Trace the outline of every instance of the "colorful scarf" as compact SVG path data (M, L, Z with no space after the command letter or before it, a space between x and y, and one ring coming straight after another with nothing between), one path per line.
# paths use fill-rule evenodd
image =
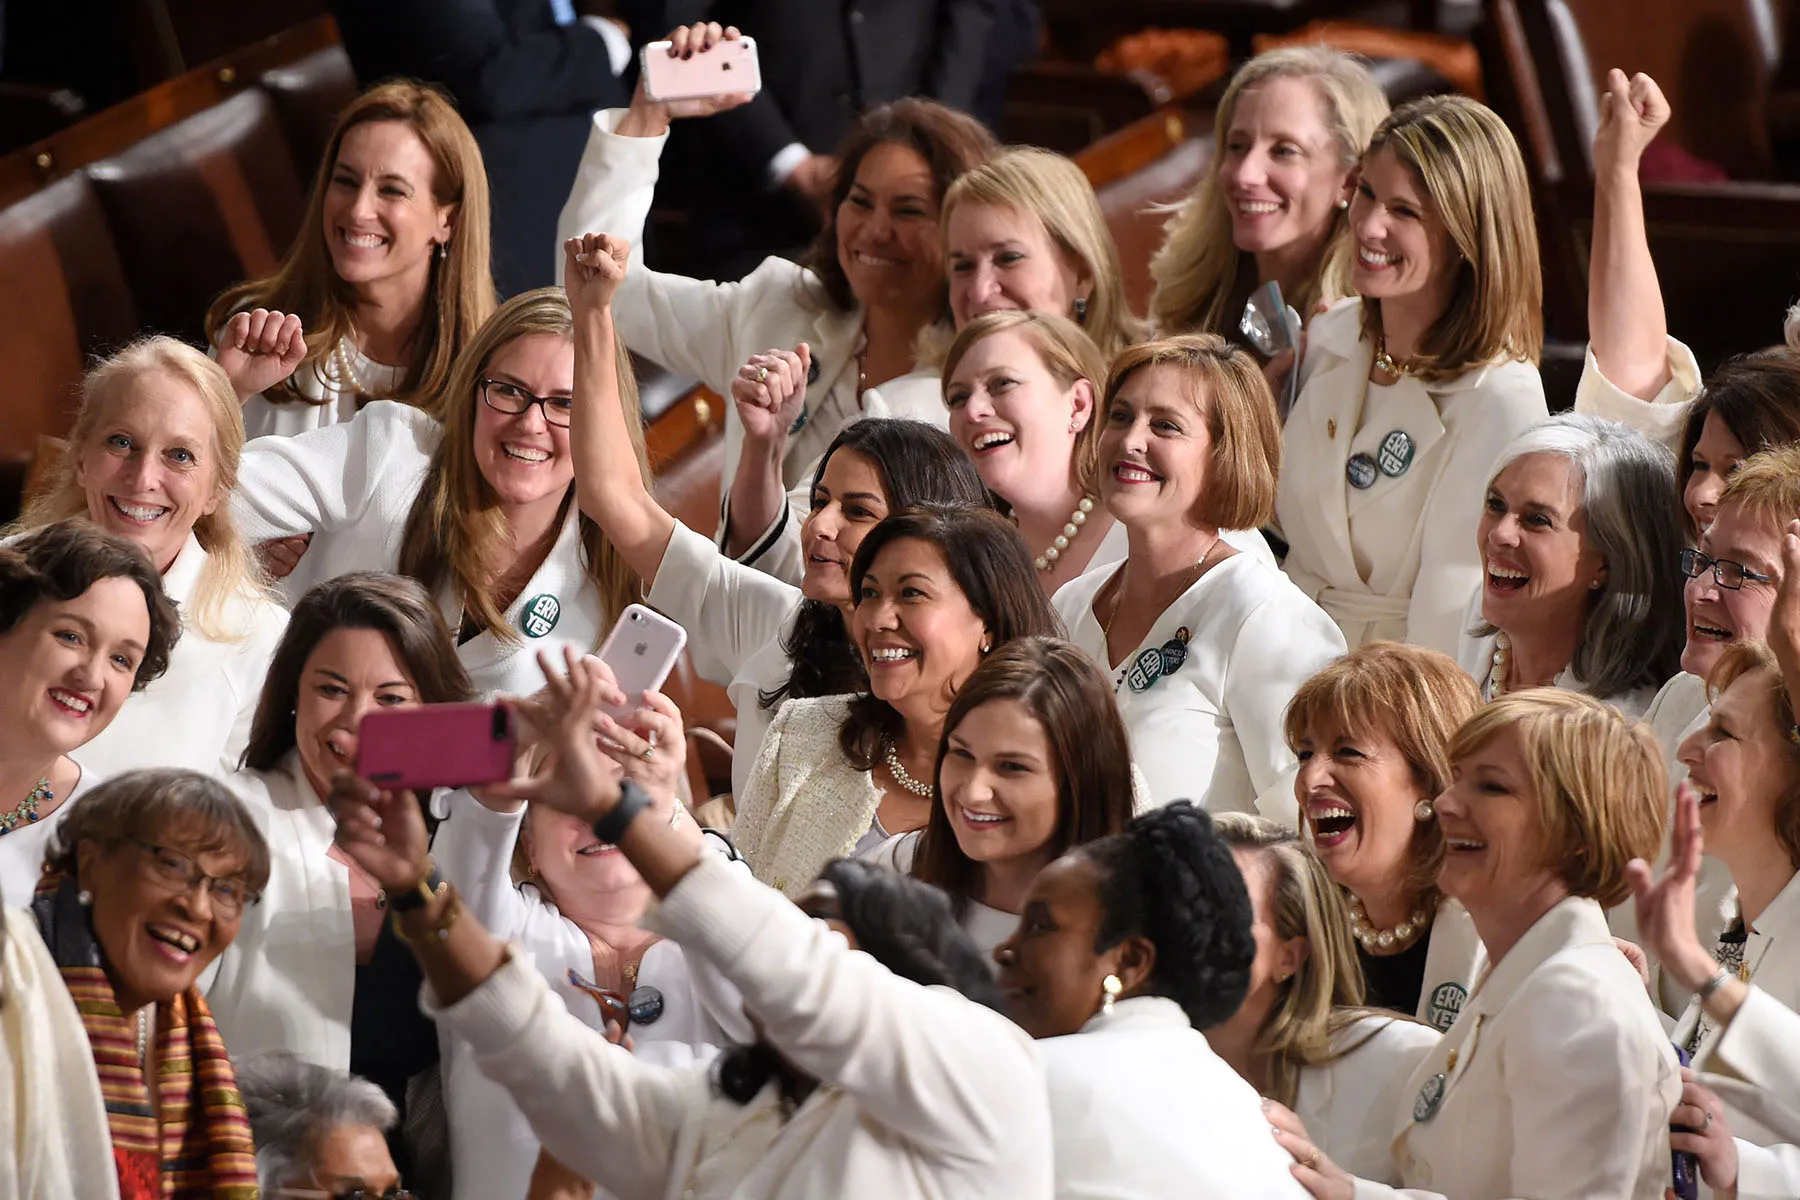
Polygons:
M104 967L104 957L73 879L47 873L39 884L32 907L46 943L75 1002L90 1041L107 1117L122 1200L255 1200L258 1195L254 1150L249 1123L224 1042L197 988L157 1004L156 1056L160 1111L153 1111L140 1068L135 1027L119 1006Z

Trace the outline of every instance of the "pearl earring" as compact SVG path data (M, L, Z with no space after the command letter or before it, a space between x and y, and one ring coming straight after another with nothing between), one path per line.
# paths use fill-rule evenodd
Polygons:
M1102 1014L1108 1016L1112 1014L1116 1002L1123 990L1123 983L1115 974L1109 974L1102 980Z
M91 891L84 889L78 891L76 898L79 904L84 907L91 906L93 898Z
M1431 821L1435 814L1435 810L1432 801L1427 798L1422 798L1416 802L1413 808L1413 813L1416 821L1422 823Z
M1341 211L1347 210L1349 206L1349 201L1346 199L1340 199L1336 205L1337 209Z

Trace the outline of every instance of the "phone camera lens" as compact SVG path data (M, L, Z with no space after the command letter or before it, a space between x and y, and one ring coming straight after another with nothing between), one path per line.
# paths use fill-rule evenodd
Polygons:
M506 738L508 723L508 711L502 707L495 707L492 716L492 741L502 741Z

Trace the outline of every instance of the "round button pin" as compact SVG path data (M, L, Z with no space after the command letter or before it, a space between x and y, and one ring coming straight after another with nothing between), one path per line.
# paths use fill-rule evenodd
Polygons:
M1366 490L1374 484L1379 476L1379 470L1374 459L1366 453L1358 453L1348 459L1346 465L1346 478L1350 485L1359 490Z
M1400 477L1410 468L1415 454L1415 442L1404 430L1394 430L1384 437L1379 448L1377 461L1382 474L1392 478Z

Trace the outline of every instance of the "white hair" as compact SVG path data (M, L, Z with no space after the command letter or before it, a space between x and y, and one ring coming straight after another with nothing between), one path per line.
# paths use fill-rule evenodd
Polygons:
M280 1188L310 1184L314 1157L321 1142L336 1128L365 1125L386 1133L398 1119L395 1105L377 1085L363 1078L308 1062L285 1050L259 1053L236 1067L237 1083L249 1117L255 1147L259 1187L266 1196Z

